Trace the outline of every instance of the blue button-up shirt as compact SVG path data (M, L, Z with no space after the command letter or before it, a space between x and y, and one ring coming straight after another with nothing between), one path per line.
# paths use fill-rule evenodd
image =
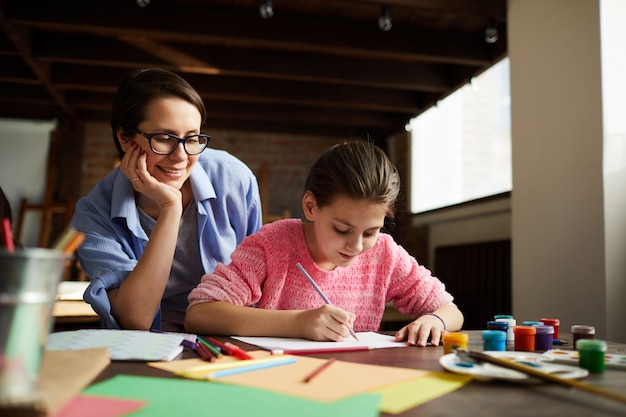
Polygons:
M103 328L120 328L119 324L112 315L107 289L119 287L136 265L149 239L141 225L133 187L121 170L116 168L97 184L89 194L78 201L71 226L85 234L85 239L77 252L82 269L91 281L84 295L85 302L90 303L101 319ZM205 272L212 272L218 262L230 263L230 255L242 240L259 229L262 223L261 206L257 181L250 169L242 162L226 152L207 148L200 156L192 171L190 178L193 193L197 206L197 221L201 262Z

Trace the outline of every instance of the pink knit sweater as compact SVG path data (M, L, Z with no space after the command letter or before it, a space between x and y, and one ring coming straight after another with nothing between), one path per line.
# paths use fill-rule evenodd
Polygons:
M392 302L397 310L414 318L452 302L453 298L445 289L444 284L434 277L388 235L381 233L375 245L368 251L362 254L348 267L338 267L331 271L320 270L314 262L307 248L301 220L297 219L287 219L265 225L256 233L246 238L232 254L232 261L229 265L219 264L213 273L204 275L200 283L189 295L189 305L220 300L243 306L280 310L300 310L320 307L325 303L312 286L296 267L297 261L302 264L333 304L356 315L354 331L378 331L387 300Z

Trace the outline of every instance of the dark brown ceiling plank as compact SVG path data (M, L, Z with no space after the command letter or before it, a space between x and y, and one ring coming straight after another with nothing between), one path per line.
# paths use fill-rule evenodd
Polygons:
M440 13L444 12L456 17L467 18L480 13L484 14L487 17L497 20L502 20L506 19L506 10L507 0L418 0L351 0L356 3L370 3L378 5L398 6L410 8L416 8L420 10L436 13Z
M47 30L77 33L88 33L100 35L150 38L154 41L169 41L202 44L225 45L243 48L264 48L291 52L296 51L329 55L414 62L418 61L482 66L489 64L489 46L484 43L482 33L453 33L431 29L427 31L416 28L397 28L393 31L383 32L373 25L347 21L314 19L304 16L294 19L276 16L268 21L254 15L229 13L196 7L192 13L186 8L155 3L143 9L135 6L132 1L115 4L103 1L95 5L90 2L73 2L71 8L63 7L64 2L38 2L36 7L26 3L21 8L19 2L7 10L7 18L22 24ZM162 30L172 27L172 22L180 22L174 30Z
M50 95L59 106L70 118L74 118L75 114L73 110L66 102L62 94L51 84L48 65L40 62L33 58L30 53L30 30L24 27L19 26L7 21L2 13L0 13L0 26L4 31L12 42L22 58L41 82Z
M307 135L318 136L329 136L346 139L351 138L371 139L382 142L389 135L396 130L362 127L344 126L303 123L294 123L290 121L284 121L278 122L270 121L244 120L226 117L226 118L211 117L206 124L206 129L212 136L212 142L215 143L220 140L219 130L226 130L247 131L255 133L259 132L293 134L297 132L299 137L306 137ZM109 112L87 110L78 112L81 118L88 120L99 121L105 123L109 120ZM0 102L0 113L3 110Z
M426 95L397 90L388 90L364 87L342 86L311 83L269 80L262 81L226 76L205 77L194 74L182 74L196 88L205 100L245 101L259 103L267 103L315 106L333 108L349 108L374 111L416 113L422 109ZM109 94L97 95L94 99L108 104L112 102L113 93L120 77L112 74L112 70L95 67L86 67L71 65L64 65L60 67L56 66L53 72L53 82L59 90L68 90L68 101L79 92L101 92Z
M441 66L417 63L396 63L392 66L387 62L335 57L327 57L322 60L318 55L237 49L220 47L174 44L162 44L147 40L130 39L129 43L139 48L139 52L119 42L98 37L82 36L82 43L77 43L75 36L50 33L37 35L33 53L40 61L135 67L159 65L176 71L212 75L218 74L273 79L354 85L441 93L449 90L451 82L442 75Z

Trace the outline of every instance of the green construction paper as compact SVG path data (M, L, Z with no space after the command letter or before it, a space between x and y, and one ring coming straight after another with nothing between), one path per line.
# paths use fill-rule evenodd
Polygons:
M147 405L128 416L130 417L160 417L204 415L238 417L244 417L270 415L274 417L292 417L296 414L300 417L355 417L378 417L381 396L376 394L359 394L340 401L327 403L308 400L259 389L227 384L172 378L164 378L124 375L118 375L110 379L93 385L83 390L83 394L105 396L145 401Z

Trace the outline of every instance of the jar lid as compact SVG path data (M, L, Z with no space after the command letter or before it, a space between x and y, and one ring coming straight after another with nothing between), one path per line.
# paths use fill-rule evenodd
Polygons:
M587 339L579 339L576 344L576 349L580 351L580 350L596 352L606 352L607 348L607 343L601 340Z
M537 325L533 327L535 327L537 335L538 334L554 334L554 327L550 325Z
M498 330L483 330L482 333L483 340L490 341L505 341L507 336L505 332Z
M502 319L513 319L513 316L511 315L500 314L496 314L494 317L495 320Z
M494 330L502 331L507 330L509 325L508 322L504 321L488 321L487 326Z
M540 321L524 321L523 320L522 325L527 326L531 326L544 325L544 323Z
M531 335L536 334L537 330L534 326L516 326L514 329L514 333L517 335L524 335L522 334Z
M446 332L448 333L443 333L443 338L444 342L467 342L469 337L470 336L466 333L460 332Z
M595 334L595 327L586 325L572 325L571 328L571 333L588 334Z
M546 325L559 326L560 324L560 320L556 318L541 318L538 320L542 322Z

